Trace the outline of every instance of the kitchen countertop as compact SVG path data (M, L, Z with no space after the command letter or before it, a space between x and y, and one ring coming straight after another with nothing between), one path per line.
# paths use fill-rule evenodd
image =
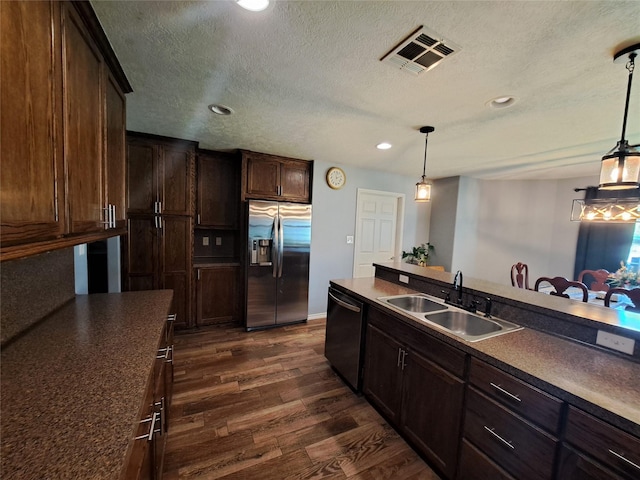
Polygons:
M468 342L444 330L419 321L377 301L378 297L413 293L417 291L377 278L358 278L354 279L331 280L332 284L350 292L361 299L410 324L472 355L488 362L542 389L635 435L640 437L640 364L578 343L529 328L475 342Z
M1 427L2 478L52 478L59 479L118 478L124 463L130 440L137 424L144 396L156 356L161 333L170 309L173 293L169 290L79 296L32 329L3 348L1 355L2 418Z

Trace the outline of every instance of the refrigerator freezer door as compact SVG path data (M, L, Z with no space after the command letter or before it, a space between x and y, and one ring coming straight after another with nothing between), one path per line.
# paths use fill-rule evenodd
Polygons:
M277 289L277 302L276 323L280 324L305 321L308 315L308 299L309 267L311 232L311 205L303 204L280 203L279 210L280 230L281 234L280 243L280 262L278 270Z
M277 221L278 204L274 202L250 201L249 205L248 220L248 237L249 259L251 259L251 250L255 241L270 239L273 246L272 251L271 262L267 262L261 265L249 264L247 268L247 288L246 325L247 329L259 328L276 325L277 265L277 253L275 231L277 227Z

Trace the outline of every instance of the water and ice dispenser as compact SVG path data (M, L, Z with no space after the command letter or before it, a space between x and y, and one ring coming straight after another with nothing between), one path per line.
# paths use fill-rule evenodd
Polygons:
M268 239L253 239L251 249L251 264L264 265L271 265L272 259L272 250L273 244L272 239Z

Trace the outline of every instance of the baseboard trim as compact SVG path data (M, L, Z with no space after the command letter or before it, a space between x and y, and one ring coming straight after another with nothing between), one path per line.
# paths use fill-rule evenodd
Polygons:
M327 313L325 312L321 313L319 313L308 315L307 319L310 320L326 319Z

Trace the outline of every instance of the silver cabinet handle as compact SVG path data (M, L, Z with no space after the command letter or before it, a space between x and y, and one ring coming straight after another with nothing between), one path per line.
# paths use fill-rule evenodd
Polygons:
M176 320L177 314L169 314L167 317L167 322L174 322Z
M102 208L102 211L105 212L103 218L105 219L101 222L104 226L105 224L105 229L107 229L111 228L111 209L110 205L107 205L107 207Z
M406 366L407 365L405 361L407 356L408 356L408 352L404 350L403 349L402 362L402 370L404 370Z
M172 364L173 362L173 345L167 347L167 355L165 356L166 360L166 363Z
M201 216L199 213L197 216L197 224L200 225L201 223Z
M497 390L510 398L519 402L523 401L518 397L518 396L511 393L504 389L500 386L495 384L492 382L490 382L490 385Z
M167 359L168 351L168 347L166 348L162 348L158 350L158 354L156 358L159 359Z
M110 207L112 207L112 227L115 228L116 228L116 205L114 204Z
M158 211L159 214L162 214L162 203L160 200L158 203L159 206Z
M640 465L639 465L624 457L623 455L613 451L614 450L609 449L608 451L615 456L635 468L639 470L640 470Z
M158 412L153 412L152 416L144 420L140 421L140 423L144 423L151 422L149 433L144 435L138 436L134 438L135 440L146 439L147 441L151 441L156 430L156 423L158 420L160 413Z
M158 204L160 202L156 201L154 203L154 213L157 214L159 213Z
M496 433L495 434L494 428L490 428L485 425L484 428L487 431L505 445L514 450L515 450L515 448L512 444L511 442L506 440Z
M401 355L402 349L398 347L398 352L397 363L397 367L401 367L400 366Z

